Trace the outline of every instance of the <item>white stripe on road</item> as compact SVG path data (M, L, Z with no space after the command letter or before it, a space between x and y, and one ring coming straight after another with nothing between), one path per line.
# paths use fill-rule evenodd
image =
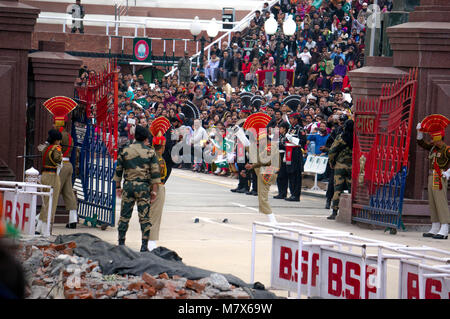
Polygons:
M259 212L259 210L255 208L246 206L246 205L238 203L231 202L231 204L235 205L242 208L246 208L250 210L252 210L258 212Z

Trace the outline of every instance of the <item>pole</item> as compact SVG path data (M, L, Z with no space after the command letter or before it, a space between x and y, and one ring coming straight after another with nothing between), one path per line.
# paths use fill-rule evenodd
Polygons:
M204 48L206 40L202 35L202 38L200 39L201 45L200 63L200 69L203 69L204 52Z
M281 38L277 36L276 41L276 50L277 54L276 69L276 86L279 86L280 84L280 48Z
M378 11L376 11L376 12L373 16L371 32L370 54L370 56L374 56L375 37L376 33L377 19ZM374 4L373 8L377 8L378 6L378 0L374 0ZM379 9L374 9L377 10Z

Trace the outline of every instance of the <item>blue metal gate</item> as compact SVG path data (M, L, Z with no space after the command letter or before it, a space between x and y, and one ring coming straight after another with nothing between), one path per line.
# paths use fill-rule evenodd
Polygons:
M85 87L76 89L76 97L80 105L80 110L77 114L78 118L74 119L72 123L72 134L75 145L79 150L77 158L74 162L79 164L74 166L75 179L73 188L77 191L78 207L78 216L84 219L87 226L89 221L92 226L103 225L115 226L116 186L113 179L115 171L117 156L117 68L109 65L106 71L100 74L90 77Z

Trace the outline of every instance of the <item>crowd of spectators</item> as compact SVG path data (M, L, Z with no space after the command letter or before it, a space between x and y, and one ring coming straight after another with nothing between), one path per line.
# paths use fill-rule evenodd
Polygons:
M208 58L206 53L203 63L204 68L188 67L189 74L176 74L148 83L142 75L120 73L119 78L119 145L133 140L134 126L138 124L148 128L157 116L165 116L171 119L183 111L186 103L190 101L199 109L200 117L197 122L187 118L183 125L188 138L183 141L194 147L204 148L213 145L211 152L217 152L220 158L226 158L225 147L216 148L211 139L217 134L225 135L227 129L233 126L243 117L240 93L246 91L263 97L262 104L259 108L249 105L251 112L264 111L273 117L274 126L286 121L288 112L300 112L302 124L308 134L308 144L305 153L327 156L324 146L331 132L336 127L340 114L351 115L352 103L349 72L364 65L366 25L370 12L368 0L302 0L292 1L282 0L270 8L265 4L264 9L257 13L246 30L234 33L230 41L212 47ZM282 69L292 69L294 73L293 86L269 84L259 88L256 76L258 70L275 69L277 60ZM234 172L233 164L223 167L202 163L192 164L180 164L181 168L226 175ZM290 14L297 25L297 32L291 37L284 36L281 27ZM279 25L277 34L269 37L264 30L264 23L273 14ZM289 108L282 100L293 94L300 96L300 102L296 109ZM378 4L384 11L392 9L392 0L379 0ZM281 37L280 50L276 50L276 36ZM189 82L179 81L188 78Z

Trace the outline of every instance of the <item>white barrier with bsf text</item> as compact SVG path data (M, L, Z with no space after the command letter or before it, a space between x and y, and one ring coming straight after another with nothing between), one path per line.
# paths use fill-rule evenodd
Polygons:
M277 224L254 222L252 228L251 283L255 282L255 272L256 234L272 235L271 272L271 289L279 289L297 293L297 298L308 297L318 297L330 299L385 299L387 295L387 285L388 279L387 262L398 262L400 271L398 275L398 299L450 299L450 252L426 246L414 247L359 237L347 232L338 231L297 223L281 223Z

